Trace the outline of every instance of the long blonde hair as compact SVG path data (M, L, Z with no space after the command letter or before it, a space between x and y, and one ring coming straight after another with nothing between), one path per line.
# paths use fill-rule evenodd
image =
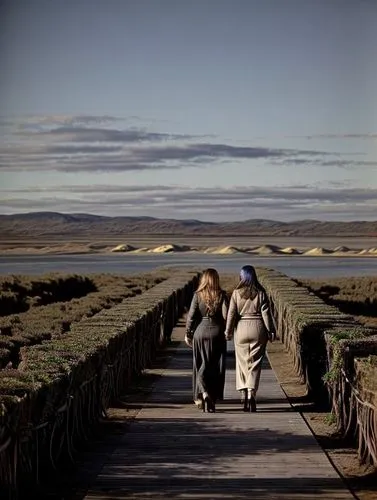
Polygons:
M220 285L220 280L218 272L212 268L207 268L203 273L200 279L199 285L197 291L199 296L205 304L207 308L207 314L214 315L220 303L222 298L223 292Z

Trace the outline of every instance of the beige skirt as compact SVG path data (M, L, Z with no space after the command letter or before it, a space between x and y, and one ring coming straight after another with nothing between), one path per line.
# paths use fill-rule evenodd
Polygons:
M234 338L236 361L236 390L251 389L258 391L263 358L265 354L268 336L265 326L262 319L245 319L240 320L237 325Z

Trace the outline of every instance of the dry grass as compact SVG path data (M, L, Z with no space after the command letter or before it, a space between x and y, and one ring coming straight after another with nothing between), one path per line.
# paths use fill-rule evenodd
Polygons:
M235 288L239 282L239 278L237 274L224 274L222 275L221 276L221 286L227 293L229 297Z
M6 276L0 277L0 316L5 316L26 311L33 307L58 302L67 301L87 295L88 293L96 291L96 285L93 280L87 277L76 275L48 274L40 277L17 275Z
M136 276L118 276L106 274L99 274L86 276L53 274L40 277L19 276L5 277L0 278L0 303L2 307L0 314L0 368L11 364L14 368L18 365L20 347L37 344L63 334L70 330L71 324L77 322L86 317L90 317L105 308L109 308L127 298L140 294L169 277L169 272L164 270L157 271Z
M332 278L325 280L306 279L297 282L306 287L318 296L323 299L325 303L335 306L344 313L353 315L364 325L372 327L377 327L377 275L370 277Z

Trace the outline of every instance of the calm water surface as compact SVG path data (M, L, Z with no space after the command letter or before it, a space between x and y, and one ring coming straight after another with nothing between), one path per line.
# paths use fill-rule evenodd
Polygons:
M82 255L66 255L0 256L0 274L30 274L34 275L52 272L58 272L84 274L96 273L131 274L146 272L159 267L182 266L198 267L200 269L207 267L215 267L219 272L228 273L237 273L243 265L248 264L273 268L293 277L325 278L330 277L364 276L377 275L377 258L355 258L292 256L254 257L242 255L219 256L209 255L184 255L180 254L158 255L92 255L84 254Z

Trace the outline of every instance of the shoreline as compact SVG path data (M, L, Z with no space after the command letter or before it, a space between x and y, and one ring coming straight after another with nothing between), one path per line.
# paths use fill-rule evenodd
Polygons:
M311 237L250 236L218 237L197 235L191 237L173 234L168 236L148 234L144 235L121 234L112 237L93 235L88 237L76 238L71 236L55 238L5 238L0 243L0 256L4 257L9 256L21 257L44 255L42 256L67 255L96 255L109 256L115 254L133 257L139 255L145 256L166 255L170 254L183 256L213 256L277 257L320 257L363 258L377 257L377 238L350 238L334 236L321 238Z

